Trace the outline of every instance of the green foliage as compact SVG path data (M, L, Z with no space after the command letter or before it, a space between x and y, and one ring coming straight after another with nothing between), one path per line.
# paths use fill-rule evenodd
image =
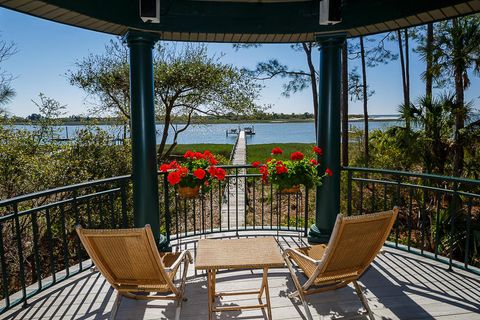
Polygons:
M385 131L377 130L372 131L370 135L370 143L372 151L370 157L371 165L375 167L399 170L408 170L416 169L421 158L422 146L418 143L419 139L419 134L416 132L409 132L403 128L399 127L392 127Z
M20 195L91 180L127 174L131 173L131 149L129 144L121 145L112 145L110 136L104 131L98 128L90 128L79 131L77 137L72 143L62 144L46 140L38 145L38 138L39 128L33 131L21 130L8 126L0 126L0 141L5 142L0 144L0 198L5 199Z
M283 161L273 158L271 160L267 161L265 165L268 173L268 181L279 188L279 189L290 188L296 185L303 185L309 188L314 186L321 185L321 181L323 177L319 175L317 165L311 163L309 159L295 160L287 160Z

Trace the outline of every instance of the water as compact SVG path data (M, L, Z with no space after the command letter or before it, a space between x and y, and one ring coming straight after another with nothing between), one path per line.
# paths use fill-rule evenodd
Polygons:
M257 123L253 124L256 134L252 136L247 136L247 144L253 144L280 143L315 143L314 122L308 122L290 123L284 122L267 123ZM235 135L226 135L226 130L234 128L252 126L252 123L242 123L238 124L212 124L192 125L184 132L180 134L177 140L178 144L198 144L202 143L211 144L234 144L236 137ZM68 126L58 126L53 128L53 137L62 139L75 137L78 130L85 128L83 125L70 125ZM401 125L401 121L379 121L379 122L369 122L369 130L381 129L382 130L395 125ZM123 138L123 126L99 125L98 127L109 132L112 135L118 138ZM363 121L350 121L349 126L350 130L355 129L363 130L364 126ZM160 141L164 126L162 125L156 125L158 144ZM15 125L19 129L32 130L35 128L30 125ZM174 132L170 127L167 143L172 143ZM182 125L178 125L178 129L182 128Z

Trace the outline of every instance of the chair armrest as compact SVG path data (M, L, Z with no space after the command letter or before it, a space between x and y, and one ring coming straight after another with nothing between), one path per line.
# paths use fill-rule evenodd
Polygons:
M296 250L291 248L286 248L283 254L284 259L290 258L288 257L291 255L295 255L312 263L315 265L319 265L320 261L312 259L312 258Z
M177 268L179 264L183 262L187 258L189 263L193 263L193 259L190 252L187 250L184 251L181 252L181 253L173 264L169 267L165 269L167 272L171 272Z

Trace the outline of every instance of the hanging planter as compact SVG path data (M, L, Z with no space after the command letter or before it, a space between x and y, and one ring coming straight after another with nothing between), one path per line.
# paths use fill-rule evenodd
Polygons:
M183 157L181 162L174 161L162 164L159 168L160 172L167 174L167 180L170 185L176 188L178 196L183 199L190 199L197 198L201 189L203 194L206 194L211 188L213 181L216 180L221 181L225 179L226 173L224 169L216 167L217 161L210 151L199 152L187 151Z
M194 187L183 186L183 187L180 186L177 188L178 196L183 199L193 199L199 197L200 185L198 185Z
M331 176L332 172L328 169L323 173L319 172L319 164L317 159L313 158L307 159L304 154L298 151L291 153L289 160L282 156L283 152L279 147L274 147L271 153L275 158L269 158L264 165L259 161L253 162L251 167L258 168L264 183L269 183L276 187L279 194L296 194L301 192L300 185L304 185L306 188L310 188L321 185L323 179L327 176ZM319 158L323 153L321 148L314 146L312 150Z
M290 187L281 189L279 191L280 194L296 194L300 192L300 185L295 185Z

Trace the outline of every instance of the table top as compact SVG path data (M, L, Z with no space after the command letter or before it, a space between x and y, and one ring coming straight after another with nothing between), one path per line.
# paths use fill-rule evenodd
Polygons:
M198 270L219 269L246 269L279 268L284 267L284 260L281 255L279 246L273 237L258 237L260 238L237 239L202 239L198 241L197 253L194 267Z

